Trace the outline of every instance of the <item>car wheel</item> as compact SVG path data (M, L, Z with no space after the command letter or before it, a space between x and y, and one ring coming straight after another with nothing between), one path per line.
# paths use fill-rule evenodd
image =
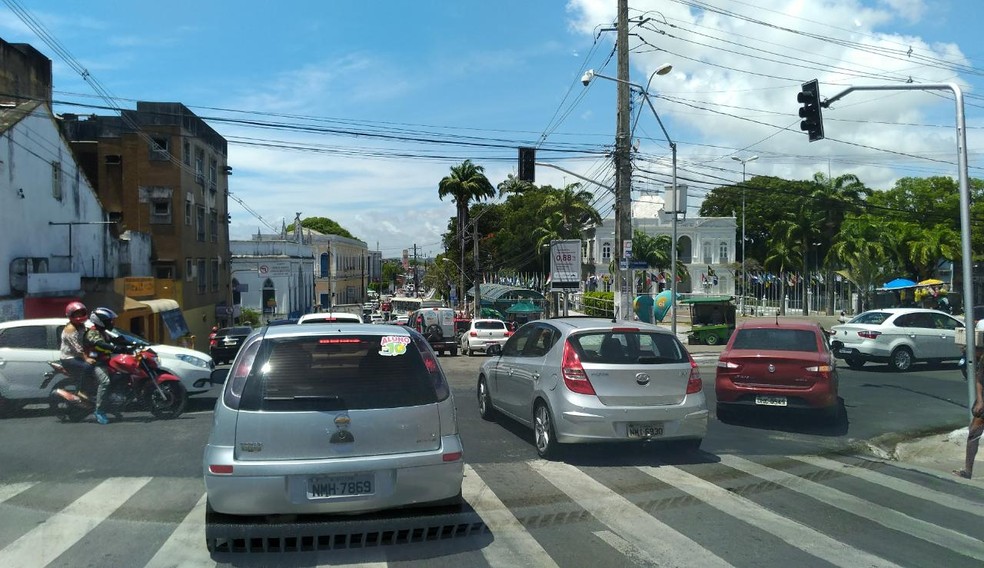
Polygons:
M852 357L845 359L845 360L849 368L856 370L862 368L866 362L862 359L854 357Z
M484 376L479 378L478 387L477 391L479 411L481 418L487 421L493 421L495 418L495 412L485 377Z
M544 402L537 402L534 411L534 441L537 452L541 458L551 460L557 457L559 453L558 443L556 440L552 417L548 408Z
M707 345L713 345L711 346L718 344L720 338L715 334L711 333L713 334L709 334L705 337L705 341Z
M896 372L905 372L909 370L913 363L913 356L911 351L906 347L897 347L892 353L890 357L890 365Z

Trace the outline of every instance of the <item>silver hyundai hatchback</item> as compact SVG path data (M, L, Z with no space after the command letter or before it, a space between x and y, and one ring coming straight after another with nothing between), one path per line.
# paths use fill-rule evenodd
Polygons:
M530 322L515 332L501 349L491 345L492 358L480 367L477 388L479 410L482 417L491 421L498 412L533 429L535 447L541 457L552 458L558 453L558 444L650 440L675 440L688 449L698 449L707 430L708 413L700 375L696 364L681 342L670 332L657 326L638 322L614 323L610 320L591 318L559 318Z
M212 430L204 454L204 477L210 511L232 515L265 515L319 513L359 513L419 504L459 503L463 476L462 444L458 434L453 398L442 370L426 339L408 328L345 323L266 327L249 337L236 357L215 408Z

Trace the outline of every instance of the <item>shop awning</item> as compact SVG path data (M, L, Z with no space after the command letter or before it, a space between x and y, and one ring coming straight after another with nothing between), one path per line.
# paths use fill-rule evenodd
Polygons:
M159 313L179 309L179 305L177 301L170 299L148 299L139 301L150 308L152 312Z

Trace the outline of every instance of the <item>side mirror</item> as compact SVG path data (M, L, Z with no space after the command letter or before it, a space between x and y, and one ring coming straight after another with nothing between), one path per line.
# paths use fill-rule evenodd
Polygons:
M213 370L210 376L209 382L213 385L223 385L226 380L230 370L229 368L222 368Z
M487 346L487 354L490 356L496 356L501 355L502 351L502 347L497 344Z

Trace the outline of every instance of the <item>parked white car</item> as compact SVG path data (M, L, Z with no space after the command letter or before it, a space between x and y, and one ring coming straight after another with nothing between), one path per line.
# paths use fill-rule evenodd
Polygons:
M39 318L4 322L0 323L0 405L17 408L28 404L47 403L50 387L41 388L45 373L51 370L48 362L60 359L60 338L62 329L67 323L67 318ZM160 358L160 365L179 378L190 395L205 392L212 387L208 380L214 367L214 362L208 354L187 348L164 345L151 345ZM118 329L132 343L150 344L145 339Z
M832 326L830 334L831 347L836 357L844 360L853 369L861 368L866 362L887 362L895 371L907 372L915 362L939 363L945 361L958 362L963 355L962 346L955 342L956 329L965 326L962 321L941 311L919 308L891 308L866 311L844 324Z
M473 319L470 323L469 328L462 333L460 340L460 349L463 354L470 356L476 351L487 352L489 346L494 345L502 346L512 333L508 328L504 321L497 319Z

